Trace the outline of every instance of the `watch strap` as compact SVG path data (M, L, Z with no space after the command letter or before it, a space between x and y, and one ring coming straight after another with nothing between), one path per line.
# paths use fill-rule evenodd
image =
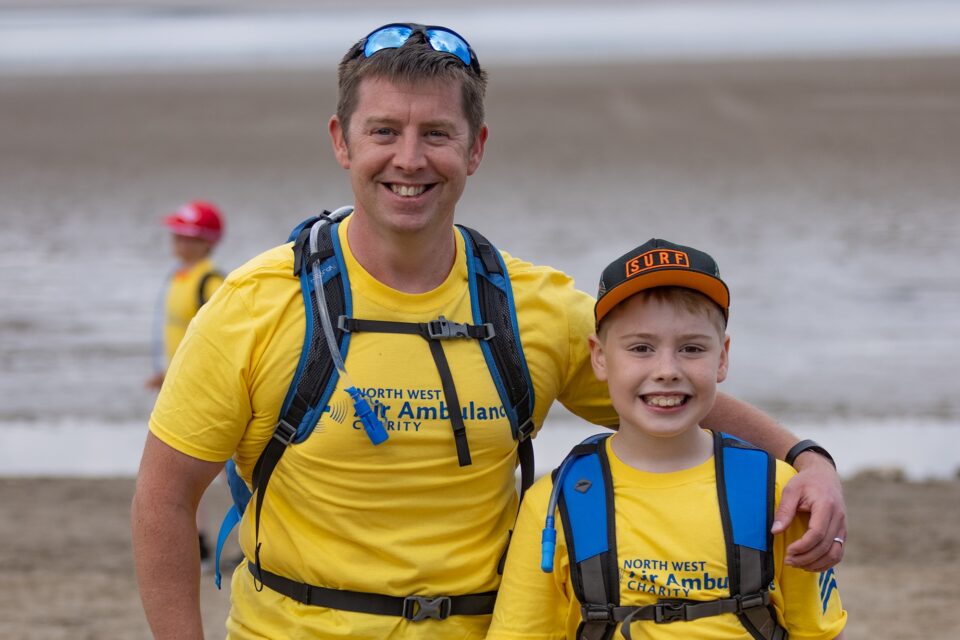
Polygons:
M811 451L824 457L836 468L836 464L830 453L823 447L814 441L809 439L798 441L787 453L784 460L793 467L796 459L800 454L807 451Z

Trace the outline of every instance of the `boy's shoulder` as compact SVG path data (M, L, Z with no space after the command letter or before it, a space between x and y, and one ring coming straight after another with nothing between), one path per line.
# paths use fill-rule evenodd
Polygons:
M776 484L775 498L778 504L783 489L789 480L793 478L798 472L789 464L781 460L776 460L775 484Z
M529 501L537 503L545 511L546 507L546 503L549 499L553 486L552 472L548 472L537 479L531 487L527 491L524 496L524 505Z

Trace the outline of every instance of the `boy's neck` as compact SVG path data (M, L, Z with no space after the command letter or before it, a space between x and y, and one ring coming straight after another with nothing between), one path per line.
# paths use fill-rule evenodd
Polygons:
M713 454L713 439L709 431L696 426L680 434L669 437L654 437L633 429L622 429L613 436L611 446L618 459L627 465L641 471L653 473L668 473L693 468L708 460Z
M179 261L180 270L184 271L189 270L201 263L209 258L209 255L206 255L188 259L180 258Z

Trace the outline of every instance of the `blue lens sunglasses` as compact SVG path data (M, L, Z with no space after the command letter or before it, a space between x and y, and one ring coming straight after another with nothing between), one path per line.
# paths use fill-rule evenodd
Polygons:
M441 26L428 26L412 23L392 23L378 28L371 32L361 41L363 57L370 57L380 50L386 49L399 48L415 33L420 33L424 35L425 39L435 51L454 55L466 66L470 67L478 76L481 72L476 54L464 38L452 30Z

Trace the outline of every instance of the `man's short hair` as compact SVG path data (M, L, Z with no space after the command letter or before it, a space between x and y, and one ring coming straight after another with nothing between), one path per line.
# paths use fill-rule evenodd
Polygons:
M354 45L341 60L338 70L339 98L337 108L337 115L346 138L351 118L357 106L359 85L364 78L383 78L395 83L413 85L426 81L436 80L461 83L462 108L469 125L471 146L484 122L484 99L488 74L483 69L478 73L451 54L435 51L424 39L423 33L415 33L399 48L381 49L369 57L363 55L361 41Z

